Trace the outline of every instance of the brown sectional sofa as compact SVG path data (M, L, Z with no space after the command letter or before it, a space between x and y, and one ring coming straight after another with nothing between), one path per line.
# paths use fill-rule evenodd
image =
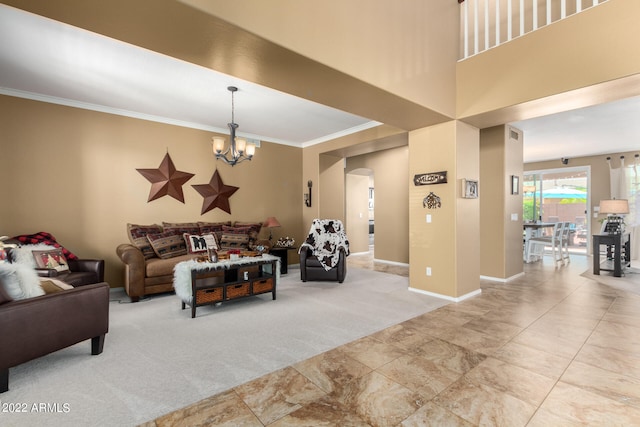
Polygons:
M173 291L173 268L178 263L202 255L202 253L191 252L187 247L188 239L187 235L214 235L219 249L245 249L254 247L258 242L258 235L262 226L262 222L237 222L221 222L167 223L147 225L127 224L127 231L130 242L121 244L116 249L116 253L124 264L125 268L124 284L126 293L130 297L132 302L137 302L143 296Z
M109 284L102 282L26 299L10 300L6 294L0 295L0 340L2 347L0 354L0 393L8 390L10 368L91 338L91 354L96 355L102 353L105 338L109 325Z

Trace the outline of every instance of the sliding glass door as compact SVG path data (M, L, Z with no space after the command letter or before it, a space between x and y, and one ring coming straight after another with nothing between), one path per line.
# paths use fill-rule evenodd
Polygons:
M589 206L588 202L589 196L589 181L590 169L585 167L532 171L525 172L523 179L523 221L528 222L540 221L545 222L554 222L565 221L571 223L570 252L574 254L587 254L589 243Z

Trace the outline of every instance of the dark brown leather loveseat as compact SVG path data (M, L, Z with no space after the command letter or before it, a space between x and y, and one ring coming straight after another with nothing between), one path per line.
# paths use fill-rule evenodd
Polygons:
M91 354L96 355L102 353L105 338L109 324L109 286L107 282L95 283L37 297L12 301L5 295L0 295L0 393L8 390L10 368L91 338Z
M104 282L104 268L105 264L104 260L92 259L71 259L67 261L70 271L58 272L54 269L36 269L40 277L49 277L57 279L75 287L90 284Z

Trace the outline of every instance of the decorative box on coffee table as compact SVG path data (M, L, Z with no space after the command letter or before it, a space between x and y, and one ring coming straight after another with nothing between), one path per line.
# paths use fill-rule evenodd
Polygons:
M273 301L276 299L276 291L279 274L280 257L264 254L262 256L250 257L242 257L235 259L221 260L214 263L208 262L186 261L176 264L174 271L174 286L176 293L182 300L182 309L185 309L188 304L191 308L191 318L195 317L197 307L220 303L232 300L271 292Z

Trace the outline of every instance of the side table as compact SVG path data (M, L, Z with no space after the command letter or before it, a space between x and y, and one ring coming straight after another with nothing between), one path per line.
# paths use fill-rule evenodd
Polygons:
M280 274L287 274L288 270L288 251L296 248L273 247L269 251L270 254L277 256L281 258L280 269Z
M597 234L592 236L593 240L593 275L600 275L600 270L613 271L615 277L621 277L623 269L627 266L630 260L630 237L629 233L616 234ZM606 255L607 259L603 264L604 268L600 263L600 245L607 245Z

